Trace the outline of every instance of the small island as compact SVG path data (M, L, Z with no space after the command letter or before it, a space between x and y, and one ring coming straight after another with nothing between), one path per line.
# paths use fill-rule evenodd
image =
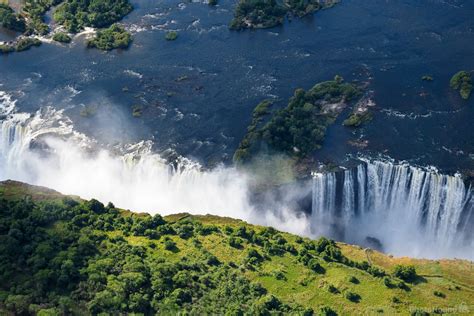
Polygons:
M170 31L166 33L165 38L168 41L173 41L177 39L178 37L178 32L174 31Z
M324 140L327 127L332 124L341 112L353 101L359 99L362 94L362 89L353 83L346 83L341 76L337 76L332 80L317 84L309 90L297 89L286 107L273 112L268 111L273 102L267 100L262 102L254 109L251 123L244 137L234 155L234 162L245 162L251 160L252 156L259 153L263 147L267 148L271 151L282 153L300 159L305 158L310 154L321 147Z
M90 42L88 46L106 50L129 47L131 40L131 34L127 32L122 27L112 26L134 9L128 0L93 0L89 1L67 0L51 0L45 1L25 0L18 14L6 4L0 4L0 25L11 30L22 33L14 42L0 45L0 53L6 54L16 51L23 51L33 46L37 46L41 43L37 36L45 36L57 42L68 43L72 41L72 36L87 27L100 29L110 27L102 31ZM45 15L48 10L53 10L53 18L57 25L52 31L45 21Z
M0 47L0 54L8 54L14 52L19 52L29 50L30 48L40 46L42 43L39 39L35 38L26 37L22 37L13 44L1 44Z
M53 14L54 20L65 27L68 32L75 33L81 30L85 27L102 28L108 27L114 23L117 22L133 10L132 5L126 0L95 0L89 1L67 0L60 4Z
M428 81L430 82L434 80L432 76L430 75L423 75L421 78L422 81Z
M87 42L87 47L92 48L94 47L103 50L110 50L119 48L124 49L128 48L131 42L131 35L122 26L117 24L114 24L108 28L104 30L99 31L96 36L92 39Z
M457 73L451 78L450 83L450 87L455 90L459 91L461 97L465 100L469 99L470 96L473 88L472 77L471 73L466 71L460 71Z
M336 0L304 0L300 1L294 0L285 0L281 1L273 0L239 0L234 13L234 18L230 24L230 29L237 30L253 28L270 28L282 24L285 17L289 15L298 17L302 17L322 9L330 7L340 1Z
M371 112L366 109L366 110L358 112L359 111L354 111L345 121L344 119L343 125L349 127L358 127L367 122L371 120L372 120L372 116Z

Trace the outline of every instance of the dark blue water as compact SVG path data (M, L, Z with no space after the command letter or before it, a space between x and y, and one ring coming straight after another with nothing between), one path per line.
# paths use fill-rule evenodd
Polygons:
M369 141L369 146L363 152L385 154L397 159L407 159L419 164L432 164L449 171L474 169L474 135L472 131L474 120L474 97L465 102L449 88L450 76L461 69L474 70L474 7L473 1L435 0L412 1L344 0L335 7L272 29L237 32L229 31L227 25L231 19L234 0L221 0L216 8L204 4L175 1L133 1L136 9L122 22L135 34L131 49L106 53L86 49L82 39L76 39L72 45L47 44L29 51L0 57L0 89L13 93L21 110L32 111L47 105L66 109L65 113L73 118L76 128L104 142L111 143L153 139L157 150L174 149L180 154L197 159L211 165L221 161L228 162L245 132L254 106L263 99L274 98L282 107L297 87L308 88L339 73L347 80L369 81L375 106L375 119L363 129L353 131L337 124L330 128L324 148L315 155L323 161L340 161L349 153L362 151L347 144L348 140L360 139ZM178 30L179 38L172 43L163 39L167 30ZM84 106L95 109L96 114L88 119L78 115ZM132 108L137 105L143 108L142 117L132 118ZM426 74L434 76L434 82L422 82L421 77Z

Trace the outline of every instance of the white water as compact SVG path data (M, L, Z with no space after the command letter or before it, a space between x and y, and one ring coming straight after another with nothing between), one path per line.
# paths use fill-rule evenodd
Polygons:
M265 201L267 206L257 208L249 202L249 182L253 179L233 168L220 167L210 171L203 171L199 164L184 158L176 162L173 167L152 151L152 143L147 141L105 149L85 135L75 131L72 121L61 111L46 107L32 114L17 112L16 103L8 94L0 91L0 180L13 179L52 188L66 194L75 194L87 199L96 198L104 202L112 201L117 206L135 211L166 214L185 212L196 214L212 214L242 219L253 223L273 226L279 229L303 235L343 235L343 240L362 244L368 235L380 239L387 251L399 255L431 257L453 257L474 258L472 235L466 243L465 238L472 229L467 219L474 216L474 199L460 178L439 174L435 171L378 161L366 163L341 174L331 173L315 175L313 183L313 211L311 217L295 213L291 205L305 194L305 187L288 190L283 199L276 200L271 194Z
M317 234L329 235L349 241L363 244L367 236L375 237L381 241L386 251L399 255L431 257L454 256L474 259L474 244L471 233L472 229L468 221L474 212L472 189L467 187L459 175L451 176L440 174L435 170L415 167L405 164L397 164L387 161L373 161L367 160L356 168L339 173L314 174L313 185L312 231Z
M237 218L260 224L272 225L280 229L296 233L309 234L308 221L305 216L297 216L286 207L281 205L270 205L268 210L255 210L248 200L248 177L235 169L222 167L209 171L203 171L199 164L182 157L171 166L152 150L152 143L147 141L111 148L103 148L93 140L82 134L75 131L71 120L65 116L63 112L46 107L33 114L17 113L15 102L8 94L0 91L0 180L13 179L51 188L66 194L75 194L87 199L95 198L104 202L112 201L116 206L140 212L167 214L182 212L197 214L212 214Z

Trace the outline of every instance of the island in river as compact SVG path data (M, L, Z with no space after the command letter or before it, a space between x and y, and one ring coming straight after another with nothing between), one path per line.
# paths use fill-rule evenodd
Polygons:
M230 24L230 28L236 30L251 28L270 28L282 24L286 16L291 16L302 17L322 9L331 7L339 1L337 0L286 0L282 1L272 0L239 0L234 13L234 18Z
M234 155L234 161L239 162L249 161L255 155L260 153L264 150L283 154L300 159L306 158L317 149L321 148L325 135L327 127L333 123L342 111L351 104L356 103L353 110L348 119L343 124L347 126L359 126L371 116L367 106L362 106L363 102L355 102L363 96L363 87L353 83L346 83L340 75L331 80L319 83L307 91L303 89L296 89L287 106L277 111L270 112L271 101L266 100L257 105L252 114L252 121L248 128L247 133L244 137Z
M15 51L23 51L17 48L20 41L46 35L52 33L52 39L59 42L67 43L71 41L71 36L82 30L86 27L99 28L111 27L103 31L99 31L94 39L89 42L88 47L95 47L99 49L106 50L117 48L124 48L128 47L131 41L131 35L120 26L113 24L119 21L134 9L128 0L94 0L85 2L74 0L51 0L38 2L33 0L26 0L17 13L6 4L0 4L0 23L7 28L22 33L14 42L2 44L1 53L9 53ZM45 22L45 15L48 10L53 10L53 19L60 26L52 31L49 24Z

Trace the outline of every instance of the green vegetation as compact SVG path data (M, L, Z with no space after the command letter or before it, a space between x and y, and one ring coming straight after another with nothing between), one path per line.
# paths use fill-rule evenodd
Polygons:
M19 52L27 50L34 46L39 46L43 43L38 39L34 38L21 38L16 44L16 51Z
M433 81L433 77L429 75L425 75L420 78L424 81Z
M416 270L414 266L410 266L399 265L395 266L393 274L400 279L405 281L408 282L414 282L417 277L417 275Z
M352 302L359 302L361 298L359 294L349 291L347 291L344 295L346 299L347 299Z
M286 8L275 1L277 0L240 0L238 3L234 13L234 18L230 24L230 28L236 30L247 28L268 28L273 27L282 23L287 13Z
M53 6L58 4L63 0L25 0L25 2L22 10L28 19L27 28L27 34L33 34L44 35L48 33L49 29L48 25L44 21L44 14Z
M329 307L325 306L321 308L318 314L320 316L337 316L337 313L332 309Z
M71 38L69 35L63 32L59 32L54 34L53 39L55 41L63 43L70 43L72 39Z
M169 41L173 41L177 39L178 37L178 32L174 31L170 31L166 33L165 38L165 39Z
M360 89L353 84L344 82L343 77L337 76L332 80L317 84L309 90L297 89L286 107L273 113L265 123L263 118L269 114L270 101L264 101L255 108L252 117L252 121L247 130L246 134L234 155L234 162L244 162L250 160L253 154L258 153L263 145L269 146L270 150L286 154L292 157L304 158L322 146L327 127L333 123L341 110L341 105L351 101L360 96Z
M119 48L124 49L128 48L131 42L131 34L126 31L122 25L114 24L105 30L98 31L94 39L88 41L87 46L90 48L97 48L103 50L110 50Z
M344 119L343 125L349 127L358 127L365 123L369 121L373 118L372 114L367 110L360 112L355 112L351 113L349 117L345 120Z
M328 0L324 1L316 0L284 0L280 1L274 0L239 0L234 13L234 18L230 24L230 29L238 30L248 28L268 28L276 26L283 23L285 16L290 15L301 17L324 8L330 7L339 1L333 0Z
M438 297L442 298L446 298L446 295L443 293L439 291L434 291L433 294Z
M209 0L208 3L210 6L214 6L218 4L218 0Z
M327 286L327 290L329 293L336 294L341 292L334 286L335 285L330 284Z
M4 44L0 45L0 54L7 54L15 51L15 48L13 46L9 45L2 45Z
M350 276L348 280L350 282L355 284L359 284L360 282L356 277L352 276Z
M0 3L0 26L1 26L10 30L23 33L26 29L26 24L24 18L16 14L15 14L14 10L7 5L5 4Z
M188 214L176 214L164 218L159 215L136 214L116 208L111 202L105 205L96 200L85 201L75 197L64 196L51 190L9 181L0 184L0 314L74 315L95 314L183 314L332 315L357 315L381 312L388 314L410 314L412 310L460 308L463 302L474 301L474 275L470 273L471 263L457 260L434 261L391 258L375 251L371 253L371 265L366 260L368 255L362 248L336 243L325 238L311 240L280 232L272 228L250 225L238 220L213 216L192 216ZM425 281L413 283L409 292L397 287L387 288L379 275L392 270L413 271L409 266L416 267L416 271L422 271ZM238 247L230 246L229 240L238 240ZM394 283L402 281L393 276Z
M133 7L127 0L91 0L87 1L71 0L65 0L55 11L53 17L56 22L65 26L68 32L75 33L87 26L91 27L100 28L107 27L120 20L126 15L132 11Z
M25 0L23 5L21 14L15 14L13 10L5 4L0 3L0 25L13 30L29 35L35 34L44 35L49 32L49 27L44 21L44 14L53 7L58 6L55 10L53 16L54 20L65 27L68 33L75 33L87 26L99 28L111 26L109 29L99 32L102 36L96 38L88 43L89 47L95 47L106 50L128 47L131 41L131 37L129 33L112 24L120 20L133 9L132 5L126 0L89 0L85 1L75 0ZM53 40L64 43L68 43L72 40L66 33L60 32L53 35ZM16 51L22 51L31 47L27 42L23 41L21 45L17 45ZM10 47L2 47L0 52L4 54L12 51Z
M471 93L473 88L472 78L470 73L466 71L460 71L457 73L451 78L450 83L450 87L455 90L459 90L459 92L462 98L466 100L469 99Z
M141 117L143 109L144 108L140 105L134 105L132 108L132 116L135 117Z

